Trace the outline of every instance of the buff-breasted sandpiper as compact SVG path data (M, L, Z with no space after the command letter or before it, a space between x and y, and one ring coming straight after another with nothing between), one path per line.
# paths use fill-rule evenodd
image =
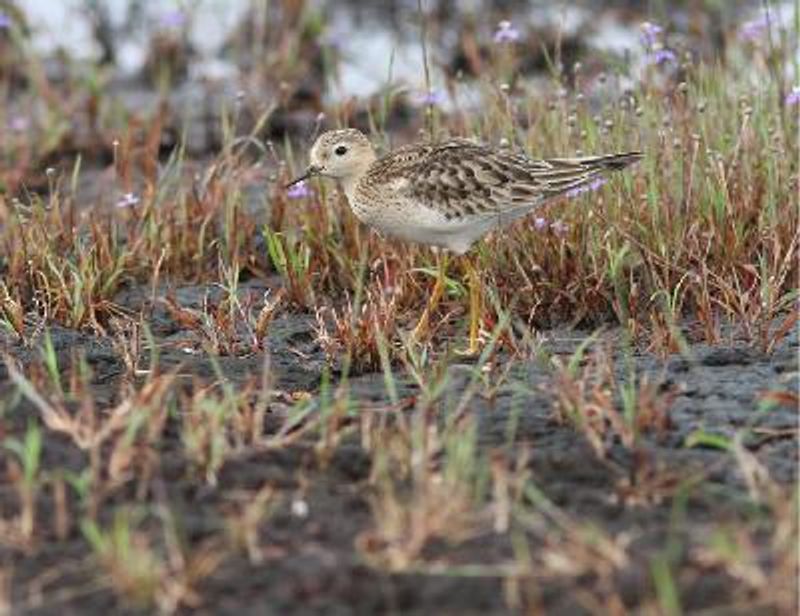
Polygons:
M466 253L474 243L491 231L500 229L523 217L551 199L577 192L613 171L620 170L642 158L639 152L570 158L535 160L507 149L498 149L466 139L452 139L436 143L416 143L398 148L379 158L365 134L353 128L326 132L319 136L310 151L310 166L291 185L314 176L329 177L340 181L354 215L364 223L388 235L410 242L444 248L458 255ZM429 315L439 301L444 285L444 272L440 271L439 279L415 333L426 327ZM476 349L477 339L478 299L475 290L471 295L470 349ZM473 276L471 287L475 289L477 282Z

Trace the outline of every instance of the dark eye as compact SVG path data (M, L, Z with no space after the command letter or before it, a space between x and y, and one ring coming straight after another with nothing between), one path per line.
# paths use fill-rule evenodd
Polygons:
M343 145L340 145L335 148L334 153L338 156L342 156L347 153L347 147Z

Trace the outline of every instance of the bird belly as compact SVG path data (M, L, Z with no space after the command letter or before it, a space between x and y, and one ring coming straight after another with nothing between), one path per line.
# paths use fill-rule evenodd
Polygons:
M367 224L386 234L408 242L444 248L458 254L464 254L472 244L496 226L496 220L483 217L473 217L448 220L443 214L424 207L416 206L394 210L373 211L362 219Z

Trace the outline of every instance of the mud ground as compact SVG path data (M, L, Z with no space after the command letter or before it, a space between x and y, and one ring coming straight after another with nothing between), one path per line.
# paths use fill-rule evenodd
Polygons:
M612 536L627 536L629 561L613 579L613 590L632 611L654 594L650 560L669 542L677 543L685 553L677 582L682 606L687 612L742 613L733 606L749 605L747 613L776 613L769 605L748 604L748 588L726 571L699 563L693 550L718 528L732 526L762 529L753 548L758 562L771 562L776 547L769 539L773 521L752 498L740 465L730 451L714 446L687 446L690 435L698 430L731 438L741 432L745 449L768 471L769 481L786 488L798 479L797 409L788 404L764 405L765 392L797 392L798 332L793 332L769 356L733 339L722 345L691 344L690 354L665 358L639 353L625 359L612 330L607 333L616 379L645 378L670 395L665 422L631 449L611 436L601 460L579 430L555 417L553 364L540 360L515 361L499 386L480 380L465 412L477 419L479 447L527 457L527 467L541 493L574 519L591 523ZM181 612L204 614L366 614L370 613L439 614L514 613L506 603L501 578L385 572L370 566L356 546L374 522L370 507L372 459L356 436L347 436L324 466L315 453L313 439L300 440L284 448L232 457L223 465L215 488L193 478L181 449L179 431L168 423L162 441L156 485L176 518L185 544L195 547L221 533L222 514L247 494L268 483L287 496L259 527L260 562L255 564L243 554L230 554L198 589L196 607ZM146 613L121 602L99 578L90 552L76 524L64 541L52 541L52 500L44 496L37 516L46 536L31 550L0 548L0 563L11 572L10 597L16 614ZM304 391L316 396L327 363L322 349L315 343L314 320L308 315L281 315L271 324L268 339L273 388L287 396ZM220 378L237 386L262 374L265 354L212 358L200 352L187 353L192 341L164 311L156 310L150 318L163 369L180 365L181 373L211 381ZM55 327L50 334L63 370L76 355L83 355L93 371L91 392L99 406L115 404L124 367L110 339ZM527 604L552 614L591 613L578 589L600 583L589 576L562 577L533 581ZM513 553L507 536L488 533L456 546L431 544L424 554L434 562L491 564L509 559ZM359 413L382 413L389 404L382 373L351 376L350 391ZM0 370L6 436L21 431L38 411L15 395L5 367ZM66 439L44 431L43 468L82 468L86 459ZM474 376L471 362L450 365L447 389L434 407L443 414L455 408ZM591 332L557 330L542 333L543 347L551 357L568 358ZM34 362L40 350L8 340L3 345L24 367ZM135 486L124 486L106 502L99 518L108 520L114 507L135 498ZM199 306L208 289L187 286L176 292L182 306ZM412 408L419 389L398 371L398 396ZM16 508L16 495L6 480L0 488L0 509L7 518ZM638 474L659 484L651 490L630 490L633 468L652 469ZM301 493L308 510L297 516L291 500ZM286 408L277 395L270 411L278 417ZM137 310L136 292L118 297Z

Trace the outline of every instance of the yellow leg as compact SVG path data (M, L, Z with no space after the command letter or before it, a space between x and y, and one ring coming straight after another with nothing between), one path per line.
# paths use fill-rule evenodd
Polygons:
M422 341L428 333L431 316L437 309L445 289L446 272L448 260L446 253L438 258L438 266L437 279L427 305L423 313L412 334L412 340L416 342Z
M467 257L466 264L468 283L469 287L470 309L469 346L466 352L469 355L476 355L479 351L479 328L482 309L482 302L481 283L479 275L471 258Z

